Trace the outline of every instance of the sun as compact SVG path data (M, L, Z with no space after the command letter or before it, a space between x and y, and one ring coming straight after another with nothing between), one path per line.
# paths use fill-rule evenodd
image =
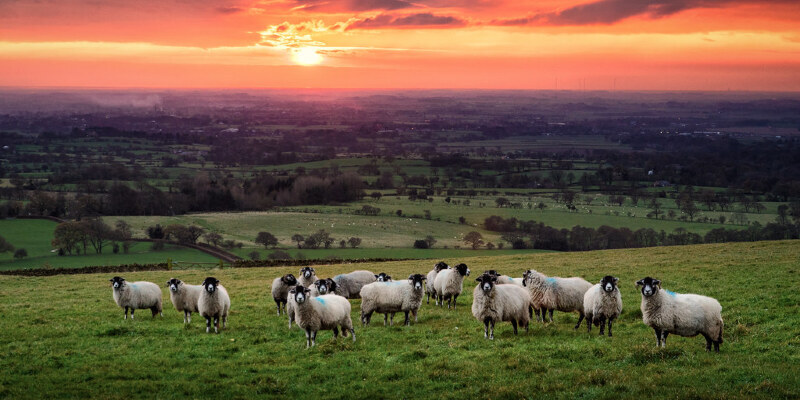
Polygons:
M307 66L315 65L321 63L323 59L322 55L318 53L316 48L312 47L304 47L297 49L293 50L292 56L292 60L296 63L300 65Z

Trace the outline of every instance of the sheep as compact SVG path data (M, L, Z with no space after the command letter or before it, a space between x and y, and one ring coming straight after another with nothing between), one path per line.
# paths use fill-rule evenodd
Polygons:
M530 295L526 289L515 285L498 285L496 276L486 273L475 279L478 283L473 292L472 314L477 319L483 322L485 327L484 338L494 339L494 326L497 321L510 321L515 335L518 333L517 326L525 327L527 333L530 320L528 309L530 302ZM488 330L491 324L491 331Z
M437 275L434 283L434 287L436 291L438 305L443 306L443 301L447 298L449 310L452 301L453 308L455 311L457 297L460 295L463 289L463 280L464 276L469 276L470 271L466 264L461 263L453 269L448 269L440 271Z
M338 338L339 328L341 326L343 336L347 337L347 331L351 332L354 343L356 338L350 314L351 306L346 298L333 294L323 295L315 298L309 297L310 289L298 285L290 290L290 303L295 308L298 326L305 330L307 348L315 346L317 331L322 330L332 330L335 338Z
M719 353L719 346L723 341L723 330L724 326L721 314L722 307L716 299L696 294L679 294L661 288L660 280L647 277L636 282L641 287L642 299L641 304L642 318L644 323L654 329L657 340L657 347L665 347L667 338L670 333L685 337L691 337L701 334L706 340L706 350L711 351L712 343L715 351Z
M300 273L299 284L307 288L317 280L315 269L312 267L305 267L300 269Z
M416 323L417 314L421 304L423 293L423 283L427 278L421 274L411 274L407 281L391 282L377 282L366 285L361 289L360 295L362 299L361 308L361 321L364 326L369 325L373 312L384 313L384 327L387 321L387 317L391 314L390 325L393 325L393 318L396 312L405 312L405 325L410 325L409 312L413 314Z
M564 312L578 311L579 315L578 323L574 326L577 330L584 318L583 299L585 292L593 285L580 277L563 278L557 277L548 277L541 273L535 270L529 270L524 273L524 284L528 289L531 295L531 308L536 311L537 319L539 319L539 312L541 309L541 321L545 323L545 313L549 311L550 322L553 322L553 311L556 310Z
M133 320L135 309L150 309L154 318L158 314L163 317L162 306L162 292L158 285L150 282L140 281L129 283L123 278L117 276L110 279L112 290L114 300L118 306L124 309L124 319L127 319L128 309Z
M289 288L297 285L297 279L291 274L287 274L283 276L275 279L272 281L271 292L277 307L277 313L279 317L281 314L281 303L283 303L284 312L286 312L286 307Z
M166 284L170 291L170 298L176 310L184 312L184 323L191 323L191 316L192 312L198 312L198 300L203 288L199 285L193 285L187 284L176 278L171 278Z
M450 268L445 262L441 261L439 263L435 264L433 269L427 274L426 281L427 282L426 287L427 299L426 303L429 304L430 297L433 295L436 305L439 305L438 300L434 286L434 284L436 277L441 270L448 269Z
M370 271L362 270L358 270L351 273L336 275L333 279L336 284L335 293L346 298L359 298L361 288L365 285L376 281L376 275Z
M608 336L612 338L612 322L620 315L623 306L620 292L617 286L619 279L612 276L605 276L601 281L590 288L584 295L583 303L584 313L586 316L587 332L591 332L592 323L600 327L600 335L602 336L604 332L604 324L608 324Z
M314 282L311 286L309 295L312 297L319 297L317 296L333 293L336 287L336 283L330 278L320 279ZM295 308L290 301L286 306L289 323L290 330L293 322L297 319L296 318Z
M391 282L392 280L391 276L383 272L382 272L374 276L375 277L377 282Z
M514 284L518 286L523 287L524 278L513 278L509 276L505 275L501 275L495 270L488 270L483 273L485 274L489 274L497 277L496 284Z
M206 333L209 333L212 317L214 323L215 333L219 333L219 322L222 318L223 328L227 328L227 320L230 308L230 298L227 291L223 286L219 285L219 280L213 277L207 277L202 284L203 290L199 298L198 305L199 312L206 320Z

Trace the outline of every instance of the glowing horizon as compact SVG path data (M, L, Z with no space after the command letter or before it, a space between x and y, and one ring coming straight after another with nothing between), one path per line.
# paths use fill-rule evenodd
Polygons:
M313 88L396 88L628 90L711 90L800 91L800 27L795 22L800 14L800 5L787 0L657 0L645 3L616 0L577 1L397 0L296 0L200 1L191 3L175 0L137 2L69 0L52 3L24 0L0 4L0 87L36 87Z

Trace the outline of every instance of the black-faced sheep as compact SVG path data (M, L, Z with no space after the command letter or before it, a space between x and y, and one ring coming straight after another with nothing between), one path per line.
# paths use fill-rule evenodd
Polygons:
M383 272L382 272L374 276L375 277L377 282L388 282L392 281L392 277L389 275Z
M172 302L177 311L182 311L184 314L184 323L191 323L191 316L192 312L198 312L198 303L199 297L203 289L201 285L190 285L175 278L171 278L167 283L170 293L171 302Z
M723 341L723 322L721 314L721 304L715 299L697 294L679 294L661 288L661 281L647 277L636 282L641 287L642 299L641 304L642 318L644 323L654 329L657 340L657 346L665 347L667 338L670 333L686 337L691 337L701 334L706 340L706 350L710 351L713 343L714 350L719 352L719 346Z
M311 297L317 297L321 295L333 294L337 286L335 282L329 278L324 279L320 279L316 281L311 285L309 295ZM288 325L291 330L292 324L296 319L296 313L295 308L291 300L287 305Z
M361 320L363 325L369 325L373 312L384 313L384 325L386 325L387 316L391 316L390 326L393 324L393 317L396 312L405 312L405 325L410 325L409 312L412 313L416 322L423 295L423 285L426 278L420 274L411 274L407 281L385 282L376 282L364 286L360 294L362 299L361 308Z
M497 321L510 321L513 327L514 332L516 336L518 325L528 330L530 318L528 312L530 301L530 296L527 290L519 286L513 285L497 285L497 276L486 273L475 279L478 283L473 292L472 315L485 324L485 338L494 339L494 326Z
M227 320L231 303L227 290L221 285L219 285L219 280L213 277L207 277L202 284L203 289L198 302L199 313L206 319L206 332L209 332L212 319L214 323L215 333L219 333L219 322L222 318L223 328L227 328Z
M297 279L291 274L287 274L272 281L271 292L277 307L277 313L279 317L281 314L282 303L283 305L284 312L286 312L286 307L288 295L288 291L293 287L297 285L298 283Z
M158 314L163 316L162 309L162 292L158 285L150 282L140 281L129 283L123 278L118 276L110 279L113 297L117 305L124 309L124 319L127 319L128 310L130 309L131 320L134 318L135 309L150 309L154 318Z
M347 336L348 330L352 335L354 343L356 339L350 314L351 306L348 300L341 296L332 294L315 297L309 297L310 289L299 285L290 290L290 302L296 311L297 324L306 332L307 348L314 346L316 342L316 335L319 330L332 330L335 338L338 338L339 329L341 326L343 336Z
M553 277L548 277L538 271L532 270L527 270L524 275L525 280L524 283L531 295L531 308L536 311L537 319L541 310L541 321L544 322L545 318L545 312L549 311L550 322L553 321L552 315L554 310L565 312L570 312L577 311L579 314L579 319L574 329L577 329L584 318L584 313L583 300L585 292L593 285L582 278L576 277L567 278Z
M298 284L308 288L316 281L318 280L314 267L305 267L300 269L300 277L298 280Z
M584 313L586 317L587 332L590 332L592 324L596 325L600 327L600 335L603 336L605 324L608 324L608 336L612 337L612 322L621 314L622 308L622 301L620 292L617 286L618 278L611 276L605 276L599 283L594 285L585 293L583 302L584 308Z
M458 264L454 269L446 269L439 272L435 279L434 286L437 297L437 304L443 306L444 299L448 301L448 310L450 307L452 302L453 309L455 309L457 297L460 295L463 289L463 280L465 276L469 276L470 271L466 264Z
M427 298L426 302L428 305L432 295L435 300L436 305L439 305L434 284L436 277L440 271L451 268L444 262L440 261L434 265L434 268L427 274L426 281L426 290Z
M335 294L351 299L359 298L361 288L365 285L376 281L376 275L370 271L362 270L358 270L350 273L342 274L334 276L333 279L336 284Z

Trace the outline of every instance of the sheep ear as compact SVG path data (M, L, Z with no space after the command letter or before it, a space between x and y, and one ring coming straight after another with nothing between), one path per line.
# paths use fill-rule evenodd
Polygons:
M639 286L643 286L644 284L644 279L641 279L635 283L637 284L635 285Z
M615 277L613 278L614 284L617 284L619 280L619 278Z
M412 280L414 278L414 274L410 274L408 278L410 280Z
M307 288L304 288L304 292L306 293L310 293L311 290Z
M109 282L114 282L114 281L113 277L112 279L109 279Z
M214 284L217 285L221 282L217 279L214 279Z
M379 275L378 276L377 274L373 276L377 279L379 278Z
M653 282L654 285L656 285L660 287L660 285L661 281L656 279L654 279Z
M483 278L479 277L475 279L475 281L480 282L483 280L481 279Z

